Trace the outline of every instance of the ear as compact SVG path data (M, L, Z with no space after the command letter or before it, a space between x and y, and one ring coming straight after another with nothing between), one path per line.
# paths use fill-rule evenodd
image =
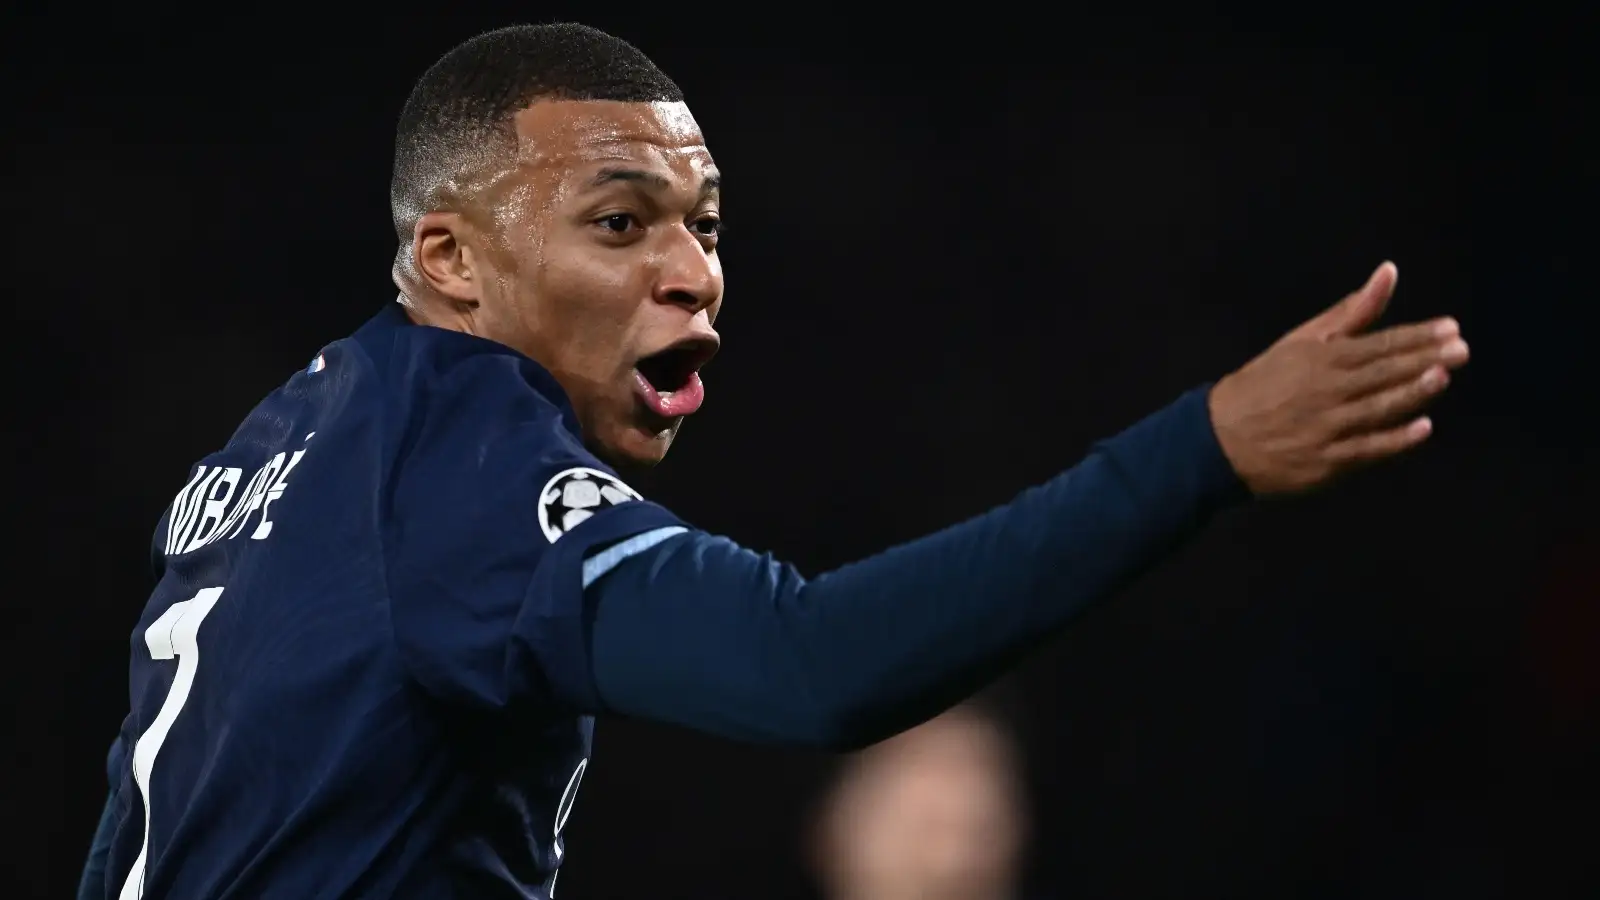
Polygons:
M474 251L470 226L458 212L426 212L414 225L412 253L418 277L429 287L440 295L458 303L475 306L481 301L481 288L486 280L479 266L481 259Z

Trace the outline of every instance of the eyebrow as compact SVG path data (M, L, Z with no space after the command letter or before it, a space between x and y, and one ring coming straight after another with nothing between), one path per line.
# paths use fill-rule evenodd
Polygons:
M608 167L600 170L590 181L589 188L594 189L616 182L642 184L656 190L669 190L672 185L669 179L660 174L637 169L617 167ZM702 180L698 193L700 199L704 199L711 195L720 191L722 184L721 174L711 174Z

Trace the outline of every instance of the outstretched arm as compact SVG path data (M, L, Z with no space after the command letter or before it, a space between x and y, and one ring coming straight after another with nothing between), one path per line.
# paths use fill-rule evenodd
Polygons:
M712 536L692 532L671 537L611 567L588 567L590 685L577 685L581 705L740 739L841 748L871 743L921 721L981 686L1084 609L1155 563L1229 500L1248 494L1290 494L1319 485L1358 464L1402 451L1426 438L1431 425L1415 411L1445 385L1447 370L1466 361L1452 321L1440 321L1363 335L1393 292L1394 269L1386 264L1361 290L1291 334L1214 389L1195 391L1095 449L1083 463L983 516L808 581L791 568Z
M681 534L619 564L590 587L592 668L599 707L626 715L678 724L732 738L843 749L863 746L923 721L982 686L1083 609L1136 576L1206 521L1211 512L1245 493L1215 442L1206 408L1206 390L1197 390L1099 447L1078 466L982 516L808 581L791 567L704 533Z

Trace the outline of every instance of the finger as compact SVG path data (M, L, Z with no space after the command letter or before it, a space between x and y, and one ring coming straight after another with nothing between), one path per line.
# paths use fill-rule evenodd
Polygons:
M1437 396L1449 385L1449 374L1443 366L1433 365L1428 367L1419 375L1340 407L1334 412L1335 432L1340 435L1356 434L1385 428L1400 420L1408 418Z
M1376 322L1386 308L1397 284L1398 270L1394 263L1386 261L1378 266L1364 286L1335 307L1331 323L1335 334L1351 335L1363 331Z
M1445 344L1376 359L1345 373L1340 381L1340 393L1347 398L1361 397L1372 392L1411 381L1435 366L1447 371L1458 368L1466 362L1468 351L1465 342L1455 339Z
M1349 338L1339 342L1336 359L1341 363L1353 367L1387 356L1421 349L1441 347L1451 339L1459 337L1461 327L1453 318L1445 317L1426 322L1390 327L1374 333Z
M1336 443L1329 450L1329 457L1336 463L1346 465L1376 461L1402 453L1420 444L1431 435L1433 428L1431 420L1427 417L1420 417L1400 426L1355 436Z
M1324 339L1359 333L1372 325L1382 314L1392 296L1398 276L1398 270L1394 263L1386 261L1377 267L1365 285L1299 328L1296 333Z

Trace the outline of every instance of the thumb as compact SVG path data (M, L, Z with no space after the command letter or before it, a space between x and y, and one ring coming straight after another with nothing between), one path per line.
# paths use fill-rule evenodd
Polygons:
M1393 294L1399 271L1394 263L1386 261L1378 266L1365 285L1301 327L1314 337L1325 338L1359 333L1370 327L1380 318Z

